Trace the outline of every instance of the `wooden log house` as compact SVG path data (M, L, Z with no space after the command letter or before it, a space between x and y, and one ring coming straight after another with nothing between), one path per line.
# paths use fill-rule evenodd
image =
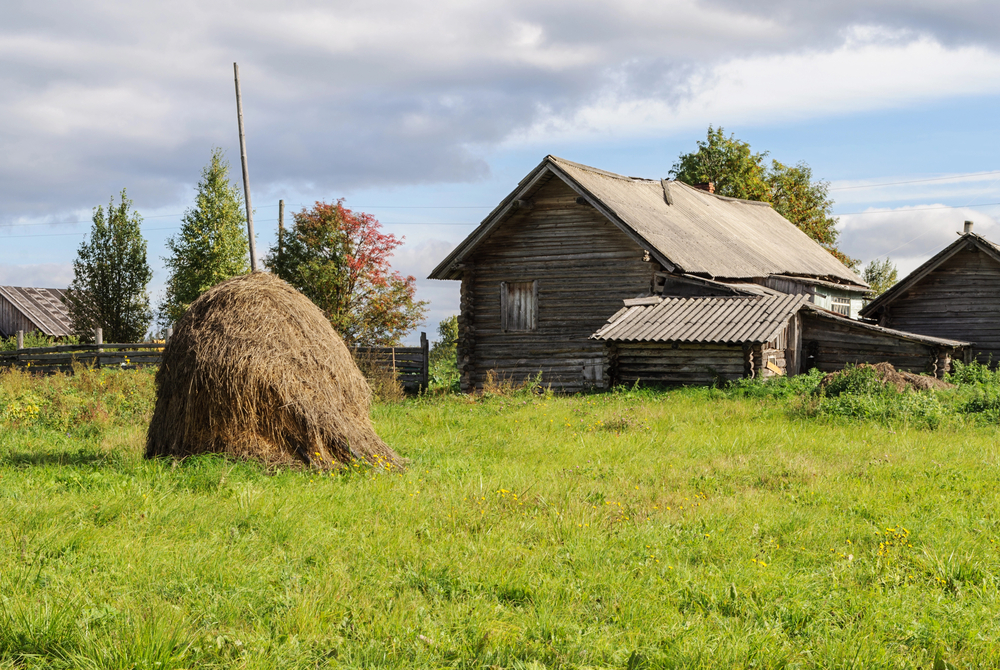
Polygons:
M72 327L68 310L63 301L65 289L4 286L0 286L0 337L12 337L19 331L26 333L38 332L51 337L62 338L72 334Z
M970 355L982 363L1000 364L1000 247L972 231L973 222L966 222L963 234L955 241L912 272L866 306L862 311L863 316L876 321L880 325L933 336L961 339L971 342Z
M429 278L461 280L458 352L462 389L468 392L481 388L491 370L498 378L518 382L542 373L542 382L560 392L575 392L626 380L613 362L620 352L613 340L591 337L621 308L623 299L671 296L792 296L846 321L858 311L867 288L864 281L767 204L723 197L676 181L627 177L548 156L501 202L479 227L438 265ZM709 356L720 365L726 358L724 376L745 371L743 342L738 344L738 361L716 351ZM703 383L708 363L695 361L688 366L702 366L692 377L672 376L675 382ZM765 368L768 357L783 372L789 368L780 354L764 354L752 370ZM690 351L688 358L697 358L693 343L677 344L677 351ZM635 378L649 378L635 368ZM806 363L797 363L790 369L797 371ZM763 347L769 340L748 344Z

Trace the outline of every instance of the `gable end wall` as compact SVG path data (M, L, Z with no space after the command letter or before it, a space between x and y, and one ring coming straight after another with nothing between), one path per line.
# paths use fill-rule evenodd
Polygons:
M588 338L622 307L622 300L648 292L657 263L643 261L643 250L591 206L576 204L577 194L560 180L552 178L531 197L533 208L508 218L467 260L463 281L462 324L467 336L460 335L459 364L465 363L462 390L482 389L488 371L494 370L497 378L518 383L542 373L542 382L557 391L569 392L606 387L604 344ZM537 330L530 332L506 332L501 331L500 283L537 281Z
M879 318L880 325L926 335L973 342L973 355L983 364L991 359L995 365L1000 359L1000 264L984 252L966 249L957 253L888 305Z

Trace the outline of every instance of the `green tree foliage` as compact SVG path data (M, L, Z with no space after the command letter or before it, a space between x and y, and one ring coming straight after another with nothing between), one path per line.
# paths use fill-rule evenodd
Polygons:
M179 320L193 301L206 290L227 279L249 272L245 209L242 193L229 181L229 164L220 148L214 148L209 165L204 167L197 191L195 206L185 212L182 227L178 235L167 240L170 256L163 259L170 272L164 297L159 309L161 322L165 326Z
M773 159L769 168L765 163L768 152L754 153L748 143L735 138L733 134L726 138L722 128L709 126L706 141L697 141L698 151L681 155L669 173L678 180L690 184L712 182L715 186L715 193L723 196L771 203L775 210L798 227L851 269L857 268L858 261L843 254L836 245L839 232L836 228L837 219L832 216L833 201L829 197L829 183L824 181L812 181L812 170L804 161L789 167Z
M402 240L393 235L380 233L381 224L371 215L350 211L339 201L334 204L318 202L310 209L294 214L294 225L270 251L265 261L269 269L307 296L324 311L334 327L348 344L363 346L397 346L401 339L423 320L427 303L415 300L415 278L391 270L389 259Z
M717 195L749 200L770 201L770 188L764 163L767 153L753 153L748 143L737 139L731 134L727 139L722 128L714 129L709 125L706 141L697 141L698 151L681 155L669 173L676 179L688 184L713 183Z
M429 355L430 363L434 363L447 360L455 361L457 354L458 326L458 320L457 315L453 315L439 322L438 329L438 335L439 339L433 342Z
M141 341L150 325L152 318L147 287L152 275L147 259L147 245L140 231L141 215L131 210L132 204L123 188L117 207L112 196L106 212L100 205L93 211L93 225L89 238L81 244L74 264L74 278L65 297L75 333L83 342L93 341L93 329L101 326L105 342L130 342Z
M870 288L869 298L874 298L882 294L894 285L898 280L898 272L896 267L887 256L883 261L877 258L870 261L863 269L862 276L865 282L869 284Z

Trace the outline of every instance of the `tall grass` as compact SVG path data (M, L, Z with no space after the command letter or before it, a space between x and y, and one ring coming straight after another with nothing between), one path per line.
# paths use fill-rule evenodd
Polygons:
M807 416L772 398L726 396L724 390L624 391L559 398L517 389L482 397L428 396L374 407L378 433L411 463L405 472L386 475L359 466L327 477L308 471L278 471L208 456L178 462L142 460L143 414L111 406L106 423L88 430L84 413L65 432L58 422L5 423L0 433L0 666L45 668L556 667L678 668L995 667L999 664L1000 542L997 430L992 426L947 424L934 431L911 425ZM58 380L0 378L0 405L20 392L54 400L52 389L110 403L107 387L134 388L149 406L153 389L142 371Z

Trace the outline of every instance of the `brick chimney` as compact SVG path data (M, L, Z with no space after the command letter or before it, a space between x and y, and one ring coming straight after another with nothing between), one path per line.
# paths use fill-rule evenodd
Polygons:
M968 221L968 220L964 222L964 234L967 234L972 232L973 226L973 221Z
M693 185L694 187L708 192L714 194L715 190L714 183L710 182L705 183L698 183Z

